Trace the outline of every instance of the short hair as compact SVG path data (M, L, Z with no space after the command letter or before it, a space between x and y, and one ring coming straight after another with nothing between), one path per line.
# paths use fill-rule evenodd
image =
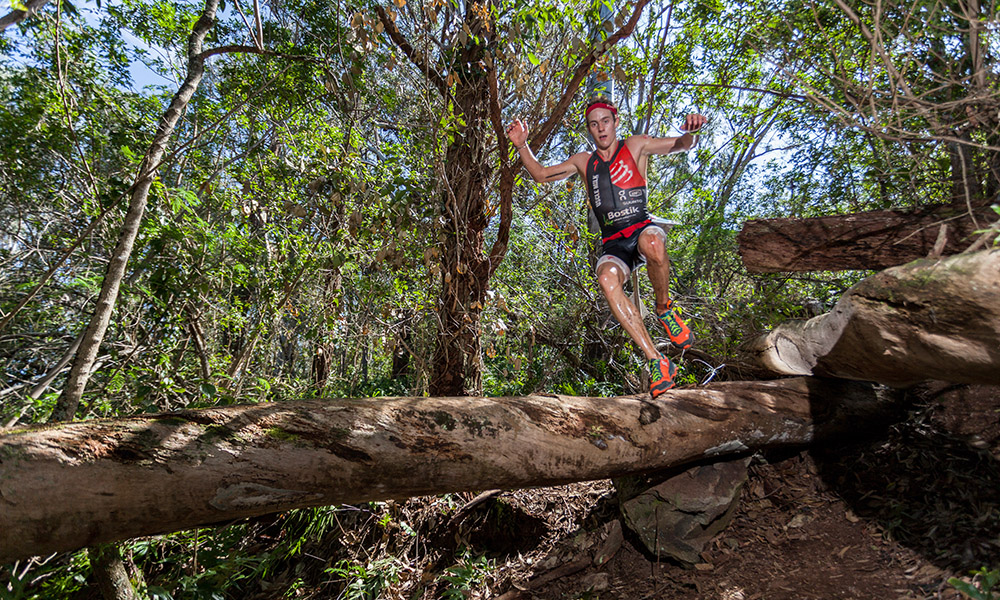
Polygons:
M592 97L588 102L585 111L585 120L590 111L594 108L600 107L609 109L616 117L618 114L618 109L616 105L609 97L602 95L597 95Z

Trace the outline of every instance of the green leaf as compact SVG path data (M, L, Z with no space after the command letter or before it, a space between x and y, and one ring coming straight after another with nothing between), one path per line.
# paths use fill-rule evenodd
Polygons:
M537 66L541 63L537 56L533 53L529 52L527 56L532 65Z
M961 580L957 578L948 578L948 583L965 596L973 600L991 600L991 597L982 592L972 584Z

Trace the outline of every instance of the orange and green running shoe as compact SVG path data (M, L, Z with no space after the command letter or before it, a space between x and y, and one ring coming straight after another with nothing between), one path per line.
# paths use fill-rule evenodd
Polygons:
M650 395L654 399L675 386L674 378L676 374L676 366L667 357L660 357L649 360L650 380Z
M681 319L672 305L672 301L668 300L665 310L662 314L656 314L659 320L666 330L669 340L675 345L681 349L687 349L692 346L694 339L694 334L686 324Z

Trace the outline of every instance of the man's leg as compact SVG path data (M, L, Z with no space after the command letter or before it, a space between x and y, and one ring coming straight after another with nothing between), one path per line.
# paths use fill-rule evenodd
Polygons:
M625 294L623 285L627 277L626 270L615 261L606 260L599 264L597 270L597 278L602 291L608 302L612 312L615 317L638 346L648 359L659 358L660 354L655 347L651 337L642 320L641 316L636 307Z
M687 349L693 344L694 336L690 329L673 309L672 302L669 296L670 263L665 247L666 235L660 227L652 226L642 230L638 241L639 251L645 257L647 264L647 270L654 292L656 305L655 313L666 331L671 342L682 349Z
M650 372L650 394L654 399L674 386L674 378L676 374L676 367L670 360L662 356L656 348L637 308L625 295L623 285L627 277L627 270L620 261L604 259L598 263L597 272L598 281L611 309L613 314L633 340L640 348L648 360Z
M670 265L669 258L665 248L666 234L659 226L651 226L642 230L638 242L640 253L646 258L647 270L654 293L657 314L664 312L670 303L669 292Z

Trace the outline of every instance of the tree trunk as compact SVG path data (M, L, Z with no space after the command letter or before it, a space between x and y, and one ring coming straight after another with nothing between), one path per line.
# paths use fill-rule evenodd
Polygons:
M974 212L976 222L968 215L968 208L963 204L937 205L912 209L889 210L811 218L784 218L746 221L738 237L739 251L747 269L752 273L858 269L883 269L928 256L934 249L943 225L947 225L943 254L957 254L971 243L974 231L995 220L996 216L989 208L981 204Z
M485 267L484 234L489 221L487 214L487 185L490 175L487 143L489 128L489 94L488 81L484 72L475 72L474 67L459 76L462 81L455 89L455 111L464 123L447 152L442 203L444 221L441 258L442 290L438 306L439 324L429 388L431 396L455 396L481 393L481 374L479 325L480 311L488 287L490 271ZM460 64L474 65L480 61L481 46L471 45L464 51L473 55L462 57ZM481 26L472 22L472 31Z
M156 534L296 508L475 490L543 486L641 473L765 447L806 444L823 437L843 435L898 411L903 398L866 383L797 378L766 382L726 382L700 388L672 390L655 402L644 397L586 398L560 396L419 398L322 400L216 408L111 420L95 420L16 430L0 437L0 564L27 557L145 535Z
M481 391L481 366L479 326L481 307L490 279L505 255L509 238L514 177L521 164L509 165L508 141L504 134L496 70L488 47L497 43L492 37L497 27L490 16L486 22L476 4L466 4L465 26L483 41L464 45L456 56L441 59L457 79L453 82L440 74L430 58L413 48L383 7L375 9L387 35L441 95L454 105L454 112L464 123L454 133L454 141L448 148L442 181L443 217L442 290L438 308L438 337L432 364L429 389L432 396L457 395ZM649 0L638 0L628 21L582 59L548 119L532 132L531 147L537 153L569 108L579 87L595 63L619 41L633 32ZM494 143L490 138L491 129L499 147L500 161L499 194L491 197L487 188L491 171L488 159ZM489 252L484 252L484 233L490 222L489 198L497 196L500 217L496 240Z
M760 364L778 374L831 376L870 381L901 387L928 380L939 380L960 383L1000 384L1000 249L931 260L925 259L887 270L862 281L846 292L831 312L806 321L784 324L754 341L751 348Z
M120 548L115 544L101 544L88 548L88 552L94 577L105 600L137 600L137 595L129 578L128 573L121 555Z
M57 401L51 420L70 420L74 418L113 312L127 264L140 227L151 186L170 139L191 98L197 89L204 73L204 59L201 55L203 42L214 22L219 0L206 0L204 11L195 24L188 42L188 74L160 121L152 143L141 163L117 245L112 254L95 309L61 395Z
M959 141L948 142L947 147L951 165L951 182L952 198L951 202L957 206L970 206L979 199L983 198L982 182L985 178L983 173L977 169L974 158L975 152L975 144L968 132L958 133Z
M396 380L410 380L412 373L411 362L412 326L413 313L406 311L396 324L396 342L391 352L391 361L390 378Z

